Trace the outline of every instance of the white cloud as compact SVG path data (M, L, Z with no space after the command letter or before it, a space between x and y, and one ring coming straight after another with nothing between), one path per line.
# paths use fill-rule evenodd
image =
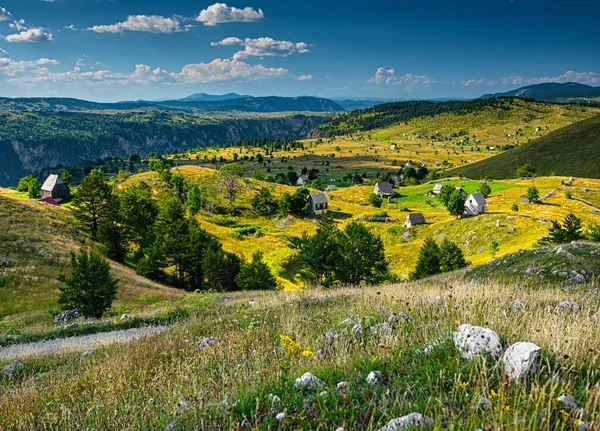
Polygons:
M286 75L288 71L283 68L267 68L261 65L251 65L242 61L225 59L216 59L208 63L189 64L183 67L181 71L176 73L171 73L170 76L177 81L184 83L206 83L233 80L240 80L245 81L255 79L279 77Z
M250 7L241 8L231 7L224 3L216 3L200 12L196 20L202 23L206 26L214 26L220 23L241 22L257 22L264 19L264 12L260 9L256 10Z
M368 83L382 84L381 83L385 82L386 78L393 76L395 73L395 69L386 69L382 67L379 67L376 72L374 76L369 79Z
M90 27L87 30L99 33L121 33L125 31L146 32L158 34L161 33L171 33L176 32L185 31L190 27L186 26L182 31L180 20L173 18L168 18L156 15L129 15L126 21L108 25L98 25Z
M73 24L72 24L68 26L63 27L68 30L75 31L77 30L76 26Z
M16 34L12 34L5 37L5 40L12 43L22 43L41 42L52 41L54 36L43 28L39 27L22 31Z
M0 21L9 21L13 20L13 15L9 12L3 7L0 7Z
M277 56L286 57L295 53L309 53L308 44L304 42L294 42L278 40L268 37L264 37L253 39L250 38L242 39L235 37L229 37L217 42L212 42L210 46L222 46L239 45L245 48L237 52L233 55L232 59L245 59L252 56L259 57L273 57Z
M60 64L57 60L43 58L33 61L20 61L4 57L0 57L0 74L5 75L10 77L25 73L38 74L46 73L49 70L45 67Z
M26 30L27 28L25 25L25 21L22 19L17 21L16 20L12 23L9 24L9 27L14 30L21 31Z
M313 79L313 75L309 75L311 74L307 75L302 75L297 77L296 80L300 81L304 81L311 80Z
M398 76L395 73L395 69L386 69L380 66L377 70L374 76L366 82L374 84L399 85L406 85L406 89L410 90L418 85L438 84L443 82L430 77L426 75L417 75L410 73Z
M560 75L553 77L543 77L526 79L522 77L518 77L506 78L517 85L526 84L533 85L531 84L550 83L558 83L575 82L583 84L596 84L600 83L600 74L595 72L582 72L568 71Z

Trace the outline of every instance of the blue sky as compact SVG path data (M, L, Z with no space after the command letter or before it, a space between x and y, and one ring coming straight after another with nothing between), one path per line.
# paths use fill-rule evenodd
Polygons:
M600 1L504 0L355 1L323 0L316 1L244 0L219 3L194 0L149 1L145 0L0 0L0 96L61 96L103 101L176 98L199 92L218 94L229 92L256 95L399 98L473 97L535 83L573 81L600 86Z

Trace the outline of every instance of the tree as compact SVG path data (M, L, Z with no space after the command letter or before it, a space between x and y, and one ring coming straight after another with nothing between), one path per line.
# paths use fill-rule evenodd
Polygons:
M496 240L492 240L489 244L488 249L489 252L493 259L495 257L499 250L499 244Z
M444 184L441 189L437 196L439 200L443 203L443 205L447 207L450 199L450 197L455 190L453 186L448 184Z
M187 195L186 205L191 214L195 215L199 212L202 207L202 196L200 190L198 186L192 186L188 192Z
M188 220L188 228L189 234L187 242L187 247L182 265L185 276L184 283L185 289L191 291L204 288L205 280L204 257L209 249L219 249L221 245L218 240L201 227L195 219L192 218Z
M589 224L587 229L585 233L585 236L589 241L600 242L600 224L593 222Z
M216 290L221 292L234 290L237 288L236 279L240 272L241 262L239 258L234 254L225 252L219 247L207 249L203 259L202 266L208 288Z
M343 284L352 285L360 285L361 283L374 284L380 283L386 279L388 275L388 262L385 257L383 243L380 237L374 234L365 227L364 224L353 222L346 226L343 233L340 237L339 244L341 259L336 269L336 276Z
M293 237L289 239L291 248L299 251L299 261L303 264L307 277L311 279L311 283L316 287L323 285L330 285L334 280L333 276L336 268L340 262L339 237L339 232L335 226L333 218L327 215L325 215L315 234L310 236L304 232L301 237Z
M263 181L265 180L265 176L262 170L258 169L254 171L252 175L252 178L259 181ZM262 160L258 162L262 164ZM262 156L261 157L262 159Z
M581 239L583 237L582 230L582 220L570 212L565 218L562 224L560 222L553 220L549 229L548 235L540 240L540 243L545 244L562 244L567 243Z
M173 190L176 196L181 203L184 203L186 196L188 186L184 175L180 173L177 173L171 176L171 183L173 186Z
M264 187L259 189L257 193L253 197L251 203L252 209L259 214L265 216L271 214L277 210L277 203L268 188Z
M410 276L410 280L418 280L433 275L441 273L440 254L440 250L436 241L431 238L427 238L419 252L419 256L414 270Z
M120 209L125 235L128 240L137 246L137 254L141 255L144 249L154 242L153 229L158 213L158 206L156 201L153 197L151 188L144 182L141 182L135 186L127 188L121 195L121 204Z
M294 171L288 171L286 175L287 183L291 185L296 185L298 180L298 176L296 172Z
M252 261L241 266L241 270L236 279L236 282L239 287L244 290L275 290L277 287L277 282L269 268L263 261L263 253L257 250L252 257Z
M369 203L373 206L377 208L379 208L381 207L383 203L383 199L378 195L374 193L372 193L369 198Z
M37 181L39 186L39 182L36 177L31 174L27 176L22 178L21 178L19 182L17 187L17 191L22 192L28 192L29 188L30 182Z
M449 240L445 239L441 244L439 248L439 257L440 267L442 272L448 272L463 268L469 264L465 260L463 252L457 244Z
M536 168L531 164L530 163L526 163L526 164L518 168L516 173L517 177L530 178L534 176L536 172Z
M485 183L480 184L478 190L484 197L485 198L487 198L491 193L491 188L488 184L484 182Z
M38 178L34 178L29 181L28 188L27 193L28 191L28 198L31 199L36 199L40 197L41 195L41 188L39 182L37 179Z
M81 250L78 256L71 252L71 272L68 277L62 276L58 278L64 282L64 286L59 287L60 293L58 302L66 309L76 309L85 316L99 318L106 310L110 308L117 293L117 282L110 274L110 264L98 254Z
M447 207L449 212L452 216L459 217L463 215L465 210L465 202L466 200L462 191L457 189L452 192L450 196Z
M229 205L232 206L237 195L241 190L241 185L239 180L243 175L243 169L236 163L223 165L219 170L218 175L218 182L224 189L229 201Z
M309 206L308 200L310 196L310 191L305 188L299 188L290 196L289 203L289 212L299 217L304 216L308 214Z
M93 240L98 240L98 224L101 213L111 194L111 189L109 185L104 182L102 171L95 169L84 178L78 188L73 202L74 206L72 212L74 216L82 226L84 230L90 234Z
M529 201L533 203L539 200L539 192L537 188L538 187L532 186L534 187L529 187L526 192L526 196Z
M61 173L61 179L68 185L70 185L73 179L73 176L68 170L64 169Z
M126 254L126 240L120 210L120 200L118 196L113 193L111 193L106 202L98 220L98 238L101 244L105 245L107 257L116 261L122 262Z

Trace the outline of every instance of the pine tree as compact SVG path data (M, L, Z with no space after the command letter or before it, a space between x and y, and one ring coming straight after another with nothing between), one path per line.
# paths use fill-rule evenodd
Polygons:
M478 190L484 197L485 198L487 198L491 193L491 188L488 184L484 182L485 183L480 184Z
M111 194L111 188L103 179L103 173L95 168L89 175L84 178L78 188L74 199L72 212L74 216L85 230L90 234L93 240L97 240L98 236L98 224L101 213Z
M120 210L126 238L137 247L136 255L141 257L144 249L151 245L154 241L153 229L158 213L158 206L156 200L153 198L151 189L144 181L135 186L127 188L121 195L121 203Z
M107 257L116 261L122 262L126 254L126 240L120 210L120 200L117 195L111 194L108 198L100 215L98 222L98 236L99 242L105 246Z
M106 310L110 308L117 293L117 281L110 276L110 264L98 254L81 250L78 256L71 252L71 274L67 277L61 276L60 280L64 282L64 286L59 287L60 292L59 303L65 309L76 309L85 316L100 318Z
M225 252L220 248L211 247L207 249L203 259L202 267L208 288L221 292L234 290L238 287L235 281L240 271L241 261L235 254Z
M375 235L360 223L353 222L346 226L343 234L340 239L340 252L341 258L336 270L336 276L343 284L350 285L359 285L362 283L375 284L384 281L388 275L388 262L385 257L383 243L380 237Z
M419 252L419 256L414 270L409 277L413 280L418 280L433 275L441 273L440 256L440 250L438 244L431 238L427 238Z
M39 182L37 179L38 178L34 178L29 181L28 186L28 198L31 199L36 199L40 197L41 195L41 188Z
M202 207L202 196L200 190L198 186L192 186L188 192L187 197L186 205L191 214L195 215L199 212Z
M443 205L447 207L450 200L450 198L455 189L452 185L446 184L444 184L439 192L437 197L443 204Z
M526 196L529 201L532 202L538 201L539 199L540 198L538 189L535 187L529 187L526 192Z
M441 243L439 251L439 256L440 268L442 272L448 272L463 268L467 266L467 263L464 257L463 252L457 244L453 242L446 239Z
M73 179L73 176L68 170L64 169L63 170L61 173L61 179L68 185L70 185Z
M171 176L171 183L173 187L173 190L178 200L182 203L184 203L186 197L188 186L185 178L182 173L178 173Z
M269 268L263 261L263 253L257 250L252 257L252 261L241 266L240 272L236 279L236 282L239 287L244 290L275 290L277 287L277 282Z

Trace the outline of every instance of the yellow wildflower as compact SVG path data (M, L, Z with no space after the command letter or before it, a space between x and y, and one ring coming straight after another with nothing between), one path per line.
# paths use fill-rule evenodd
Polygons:
M312 350L311 351L310 347L306 347L302 352L302 355L305 357L310 358L314 358L316 357Z

